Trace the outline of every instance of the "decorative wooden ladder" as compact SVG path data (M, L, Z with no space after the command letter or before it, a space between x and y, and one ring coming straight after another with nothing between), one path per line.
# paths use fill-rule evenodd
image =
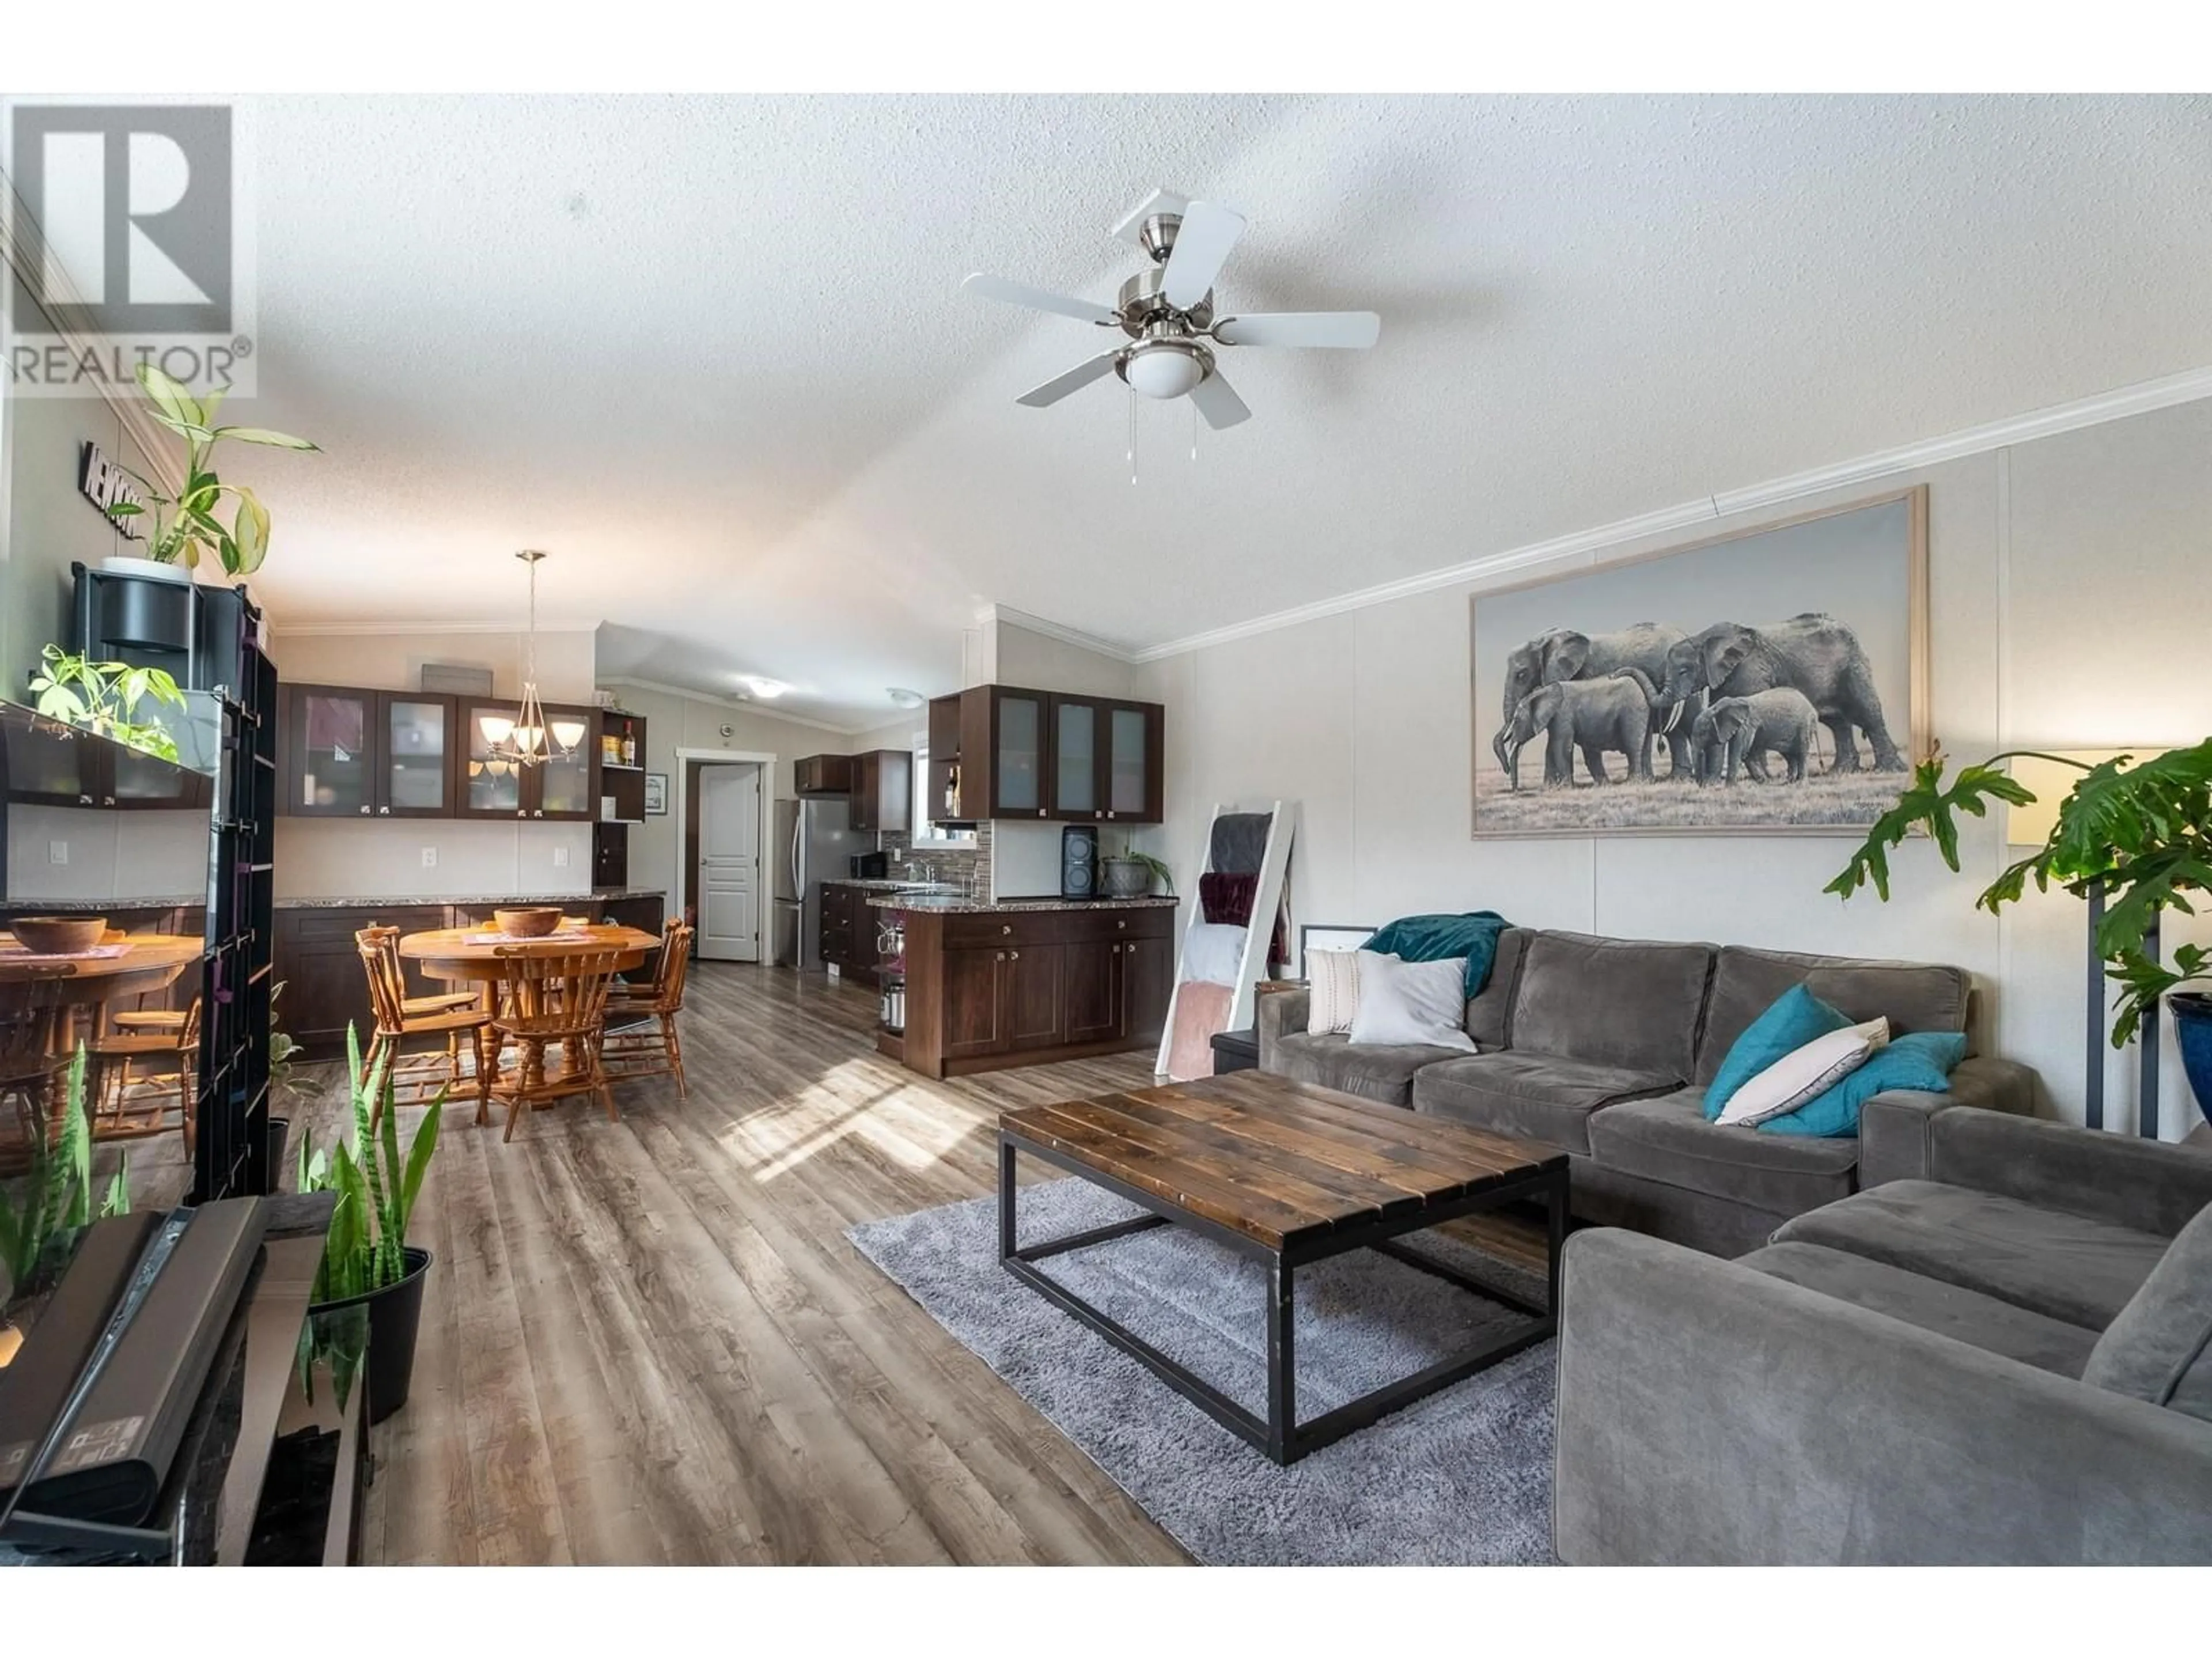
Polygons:
M1276 799L1266 808L1270 820L1240 965L1224 1030L1243 1030L1255 1024L1257 984L1266 973L1268 950L1281 904L1297 817L1297 803ZM1155 1075L1165 1076L1176 1030L1176 1016L1184 984L1189 928L1204 924L1204 912L1198 898L1198 882L1194 878L1188 893L1193 905L1191 919L1177 950L1176 977L1155 1067ZM1215 823L1224 816L1260 812L1261 807L1217 804L1208 821L1198 861L1202 873L1211 871Z

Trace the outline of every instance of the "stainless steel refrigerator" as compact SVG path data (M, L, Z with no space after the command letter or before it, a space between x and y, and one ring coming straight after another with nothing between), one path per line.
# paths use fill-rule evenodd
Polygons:
M779 799L775 804L775 963L815 969L823 966L820 953L820 922L823 880L848 878L852 856L876 848L876 835L849 828L848 803L836 799Z

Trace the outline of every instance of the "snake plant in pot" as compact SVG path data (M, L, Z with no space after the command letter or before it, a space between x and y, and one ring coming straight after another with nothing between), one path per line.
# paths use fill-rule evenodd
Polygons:
M2095 945L2118 988L2110 1038L2115 1048L2125 1044L2162 1000L2174 1015L2184 1060L2201 1110L2212 1120L2212 997L2187 986L2212 984L2212 952L2196 944L2181 944L2167 960L2147 948L2148 935L2162 911L2195 915L2192 896L2212 891L2212 739L2142 760L2124 753L2098 763L2031 750L2008 751L1947 776L1941 754L1922 763L1895 807L1877 822L1849 864L1824 890L1845 896L1870 883L1885 901L1890 895L1887 854L1916 828L1925 828L1950 870L1960 870L1958 815L1983 817L1990 801L2022 806L2035 802L2035 793L2002 769L2004 761L2026 757L2055 763L2081 773L2059 807L2056 823L2044 847L2003 869L1977 901L1992 915L2022 898L2031 880L2040 892L2055 884L2080 898L2100 894L2104 906Z
M301 1345L302 1380L310 1380L313 1363L327 1360L342 1401L367 1352L367 1420L379 1423L406 1403L425 1279L432 1254L405 1243L408 1224L436 1144L445 1098L443 1090L429 1105L402 1156L388 1054L364 1071L355 1030L348 1027L348 1071L355 1138L350 1148L341 1139L325 1152L303 1134L297 1156L296 1184L300 1192L331 1191L337 1194Z

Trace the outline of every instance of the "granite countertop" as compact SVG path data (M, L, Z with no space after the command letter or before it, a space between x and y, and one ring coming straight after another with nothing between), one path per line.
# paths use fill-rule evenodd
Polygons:
M665 898L665 890L628 887L603 887L586 891L533 895L496 894L359 896L304 896L275 899L273 908L278 910L320 908L346 909L403 906L504 906L563 905L580 902L605 902L646 898Z
M96 915L112 910L201 907L207 902L204 891L186 896L122 896L102 898L9 899L0 902L0 908L15 915Z
M903 897L890 896L872 897L867 902L872 907L901 910L957 914L987 914L1041 911L1085 910L1173 907L1179 902L1173 896L1122 898L1069 899L1048 896L994 900L950 896Z
M889 878L824 878L823 884L850 887L880 892L954 892L958 890L950 884Z

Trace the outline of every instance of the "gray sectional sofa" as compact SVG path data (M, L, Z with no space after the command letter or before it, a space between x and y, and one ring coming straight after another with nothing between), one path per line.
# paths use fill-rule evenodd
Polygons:
M1790 1220L1767 1247L1730 1262L1616 1229L1590 1230L1571 1238L1565 1256L1554 1521L1557 1553L1575 1564L1942 1564L2206 1563L2212 1549L2212 1152L1957 1106L1923 1115L1890 1112L1863 1124L1864 1190Z
M1502 934L1488 983L1467 1006L1466 1028L1480 1053L1428 1047L1351 1045L1344 1036L1309 1035L1304 991L1276 991L1260 999L1257 1024L1262 1069L1515 1136L1547 1141L1570 1153L1571 1202L1577 1218L1629 1228L1729 1257L1759 1249L1782 1223L1882 1181L1924 1173L1924 1126L1936 1111L1961 1102L2024 1115L2033 1109L2033 1073L2002 1060L1972 1055L1953 1073L1949 1095L1897 1091L1874 1097L1861 1122L1885 1121L1885 1166L1867 1170L1860 1138L1813 1139L1716 1127L1703 1118L1702 1096L1735 1040L1778 996L1801 981L1857 1022L1887 1015L1896 1032L1967 1030L1972 995L1967 975L1948 967L1517 929Z

